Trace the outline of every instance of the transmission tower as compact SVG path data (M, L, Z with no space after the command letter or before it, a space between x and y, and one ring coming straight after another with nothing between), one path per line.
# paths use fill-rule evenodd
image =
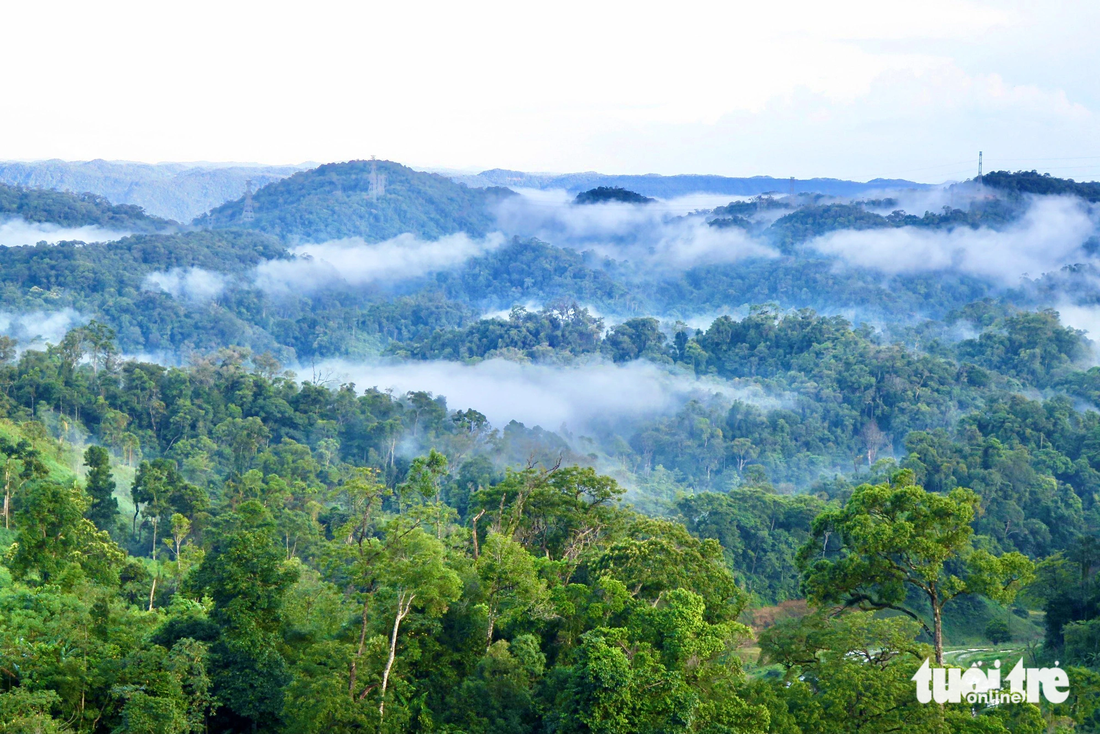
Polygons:
M795 177L791 176L789 183L789 198L794 199L795 193Z
M978 168L977 180L980 184L982 182L983 172L982 151L979 151Z
M246 191L244 199L244 205L242 213L242 221L246 223L251 223L254 219L254 215L252 195L252 180L248 179L246 182Z
M385 174L378 174L376 159L372 154L371 161L371 170L369 178L369 185L368 194L370 199L376 200L385 194L386 177Z

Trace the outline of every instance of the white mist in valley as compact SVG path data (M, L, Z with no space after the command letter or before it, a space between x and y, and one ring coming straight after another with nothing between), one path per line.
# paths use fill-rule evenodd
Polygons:
M472 365L445 361L390 363L359 363L346 360L325 360L311 369L323 379L339 383L354 383L359 390L375 387L400 394L410 391L426 391L446 398L450 409L473 408L483 413L496 428L515 420L527 425L554 430L564 425L573 430L624 420L635 420L674 411L693 398L706 398L717 395L729 400L739 400L770 409L786 404L785 396L771 396L755 385L698 378L643 361L620 364L598 361L563 367L490 359ZM300 377L307 378L310 368L299 368Z
M30 311L15 313L0 310L0 334L15 339L21 349L32 347L40 348L48 344L58 344L71 329L84 325L91 319L70 307L55 311Z
M195 302L205 302L218 297L229 286L230 278L223 274L195 267L189 268L175 268L168 271L150 273L143 279L143 289L150 291L157 291L169 294L175 298Z
M697 196L684 200L656 201L646 204L615 202L580 205L573 204L571 196L563 190L537 191L523 190L520 195L502 200L497 209L498 224L504 232L524 237L534 237L558 246L594 252L602 256L646 265L681 270L700 265L735 262L753 258L772 258L779 255L775 250L737 227L723 228L711 227L703 214L685 214L685 200L697 210L696 204L715 206L716 198ZM735 197L720 197L726 204Z
M89 243L115 241L127 236L129 232L112 230L93 225L88 225L77 227L67 227L50 223L28 222L21 218L15 218L0 222L0 246L6 247L32 245L44 242L51 244L66 241L77 241Z
M353 238L299 246L292 249L293 259L269 260L256 267L254 278L257 287L272 292L309 292L331 287L360 286L411 279L457 267L471 259L499 248L504 244L504 237L497 233L480 240L461 233L429 241L422 240L411 234L404 234L381 243L369 244L358 238Z
M947 230L937 230L908 226L890 229L842 230L816 238L807 243L808 248L836 257L846 264L894 275L908 273L952 271L988 279L1001 285L1016 285L1023 276L1035 277L1088 258L1081 245L1096 231L1089 212L1082 200L1066 197L1042 197L1034 200L1019 221L999 230L986 227L973 228L960 226Z

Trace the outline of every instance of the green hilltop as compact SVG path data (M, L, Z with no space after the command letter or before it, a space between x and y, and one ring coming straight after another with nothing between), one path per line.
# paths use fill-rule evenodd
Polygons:
M319 166L265 186L253 195L254 220L248 223L244 218L245 197L224 204L195 220L195 224L217 228L248 228L278 236L291 241L321 241L359 236L369 242L380 242L408 232L430 240L462 231L474 236L484 236L493 228L492 203L512 193L501 188L473 189L440 175L424 173L390 161L352 161ZM384 179L384 192L374 197L371 192L372 170Z

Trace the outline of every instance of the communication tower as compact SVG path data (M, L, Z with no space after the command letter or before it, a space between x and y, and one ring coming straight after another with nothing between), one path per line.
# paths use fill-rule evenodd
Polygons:
M371 170L369 178L369 185L368 194L370 199L376 200L385 194L386 177L385 174L378 174L376 159L372 154L371 161Z
M983 172L982 151L979 151L978 168L977 180L980 184L982 182Z
M244 199L244 205L242 213L242 221L246 223L251 223L254 219L254 215L252 195L252 180L248 179L246 182L246 191Z

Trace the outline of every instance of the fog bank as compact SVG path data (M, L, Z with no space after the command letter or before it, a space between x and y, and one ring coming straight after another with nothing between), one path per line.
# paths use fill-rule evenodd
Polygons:
M28 222L20 218L16 218L0 222L0 246L14 246L33 245L43 241L52 244L64 241L101 242L116 241L132 233L111 230L92 225L77 227L68 227L47 223Z
M472 365L443 361L372 364L330 359L311 369L336 381L354 383L360 391L372 387L402 393L421 390L446 397L450 409L474 408L484 414L498 428L513 420L554 431L564 424L574 430L624 419L636 419L674 411L693 397L702 398L716 394L769 408L781 405L783 400L768 395L757 387L722 381L701 380L689 375L672 373L653 363L639 361L618 365L603 360L564 368L494 359Z

